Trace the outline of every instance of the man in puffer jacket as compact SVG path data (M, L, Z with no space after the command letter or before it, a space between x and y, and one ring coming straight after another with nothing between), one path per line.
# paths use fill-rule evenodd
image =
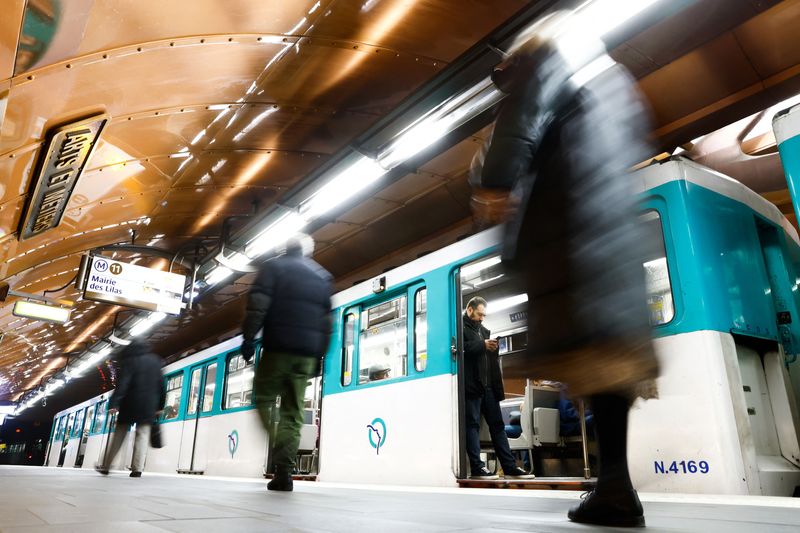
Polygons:
M487 149L476 156L471 178L474 188L473 204L477 217L496 222L508 211L509 190L517 211L507 225L503 262L521 274L527 285L530 344L525 355L504 359L505 377L538 377L567 383L573 395L587 397L594 413L601 462L596 489L567 515L573 521L614 526L644 526L643 510L629 476L626 453L627 420L630 403L658 375L658 365L651 345L643 267L648 239L638 219L633 187L626 175L629 168L650 155L646 140L649 134L648 114L630 75L607 55L601 41L570 33L565 16L556 14L515 43L512 55L494 72L492 79L505 94Z
M292 473L299 444L303 413L305 391L308 379L319 374L321 360L329 344L332 323L331 314L332 276L310 257L313 251L313 240L305 235L292 239L286 244L286 254L262 265L248 297L247 312L243 327L242 356L249 361L255 353L254 339L259 330L263 328L263 354L256 370L255 387L255 402L265 428L270 432L270 443L273 449L274 478L268 485L268 490L293 491ZM280 396L280 420L276 433L272 423L277 396Z

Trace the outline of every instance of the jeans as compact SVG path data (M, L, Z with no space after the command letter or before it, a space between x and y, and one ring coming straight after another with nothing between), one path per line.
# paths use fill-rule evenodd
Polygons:
M149 424L137 423L135 434L131 470L135 472L141 472L144 470L146 455L148 450L151 425ZM118 423L114 432L102 463L99 467L102 469L107 469L112 465L124 442L130 427L129 423Z
M258 412L270 438L270 445L273 451L272 462L277 472L292 472L295 466L295 460L300 440L300 431L303 421L304 400L308 380L315 375L319 363L316 358L276 353L265 353L258 366L255 381L255 401ZM280 408L276 410L276 399L280 395ZM275 429L276 413L279 413L279 421Z
M483 396L472 397L468 395L465 399L466 415L466 447L471 469L473 473L486 466L480 459L480 418L482 414L486 420L497 457L504 470L508 471L516 466L515 458L511 452L507 437L500 407L491 388L485 388Z

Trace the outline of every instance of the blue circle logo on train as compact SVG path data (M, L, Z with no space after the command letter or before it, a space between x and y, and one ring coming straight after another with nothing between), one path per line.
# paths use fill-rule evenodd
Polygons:
M380 418L375 418L371 423L367 425L369 442L372 447L376 450L376 454L379 454L381 447L385 446L386 438L386 423Z
M100 260L96 260L94 264L94 268L99 272L105 272L108 268L108 264L105 260L99 259Z
M239 435L237 430L233 430L228 436L228 449L232 459L233 459L236 451L237 451L239 442Z

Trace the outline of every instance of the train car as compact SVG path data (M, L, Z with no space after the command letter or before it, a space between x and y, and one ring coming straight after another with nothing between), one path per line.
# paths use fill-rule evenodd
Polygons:
M260 356L249 363L245 362L239 351L242 337L236 337L165 367L166 402L159 422L164 446L148 451L147 470L174 473L246 476L262 476L268 464L268 439L252 404L254 369ZM108 392L56 414L54 420L47 465L54 466L92 468L100 463L116 425L115 415L108 417L108 401L112 393ZM306 398L305 422L302 428L300 467L307 471L314 465L318 433L319 378L309 382ZM121 454L112 465L112 470L129 468L132 456L132 438L128 438Z
M629 456L633 481L640 490L669 492L791 495L800 483L797 352L800 345L797 290L800 268L800 242L796 231L774 205L732 179L685 160L676 159L646 167L630 176L641 202L642 220L656 235L652 253L644 265L655 347L662 367L658 400L637 401L630 415ZM320 386L314 379L307 390L307 418L301 445L301 471L317 471L319 481L449 486L468 476L464 447L463 387L458 372L462 360L461 315L469 298L479 294L489 302L485 324L500 341L501 357L524 351L527 341L526 296L514 276L505 270L498 254L502 229L494 227L334 295L334 330ZM167 399L161 424L166 445L148 455L147 471L261 476L268 462L268 440L252 407L253 364L245 363L238 351L238 336L166 367ZM539 477L581 475L580 438L561 433L557 405L560 390L532 367L530 380L506 380L507 399L501 405L506 416L518 410L521 431L509 441ZM105 394L55 417L49 464L74 465L70 435L79 435L93 404L95 418L102 416ZM107 439L110 424L91 424L82 467L94 465ZM317 451L317 419L322 420Z
M796 287L800 255L797 232L774 206L736 181L685 160L674 160L644 168L632 176L641 200L643 222L661 234L654 255L644 264L655 344L662 367L658 400L638 401L631 413L629 455L634 483L644 491L791 495L800 482L800 456L798 452L797 379L798 320ZM484 323L501 341L501 355L524 349L526 342L526 297L498 257L499 230L495 229L452 245L336 295L334 306L337 327L324 369L320 480L448 485L467 475L464 454L463 399L457 375L461 350L460 317L470 296L480 295L487 299L489 316ZM540 388L507 381L506 389L532 405L522 411L527 444L558 443L558 426L553 421L552 403ZM378 362L391 367L391 379L370 381L369 368ZM531 368L531 378L547 379Z

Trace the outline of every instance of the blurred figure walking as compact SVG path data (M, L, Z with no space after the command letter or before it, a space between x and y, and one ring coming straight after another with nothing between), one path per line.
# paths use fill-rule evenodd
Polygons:
M118 375L117 385L109 402L108 416L118 412L116 427L101 464L95 469L106 476L122 446L132 424L136 424L136 428L130 477L140 477L144 469L146 456L149 445L152 425L165 403L166 390L162 372L162 358L150 351L149 347L144 341L134 340L122 349L119 356Z
M270 435L274 476L267 486L268 490L291 491L293 487L292 478L303 419L304 397L308 380L319 374L321 360L328 347L332 325L331 312L332 276L311 258L315 244L309 236L301 235L288 241L285 254L263 265L248 296L247 311L243 327L242 356L249 361L255 353L254 339L259 330L263 328L263 354L256 371L255 386L255 402L263 423ZM273 424L277 397L280 397L279 422L276 431Z
M646 140L649 134L648 113L629 74L607 55L602 42L585 35L570 34L568 17L556 13L533 28L514 43L512 54L493 72L492 80L507 95L502 103L487 148L476 156L470 178L475 188L472 202L477 218L496 223L516 210L505 231L504 262L523 276L529 299L529 348L522 357L504 359L506 377L539 377L565 382L575 396L588 397L594 416L599 449L600 468L596 488L567 515L573 521L614 526L644 526L643 510L629 476L626 452L627 418L631 401L642 393L658 374L658 365L651 345L643 267L649 240L639 223L632 184L626 175L630 167L650 156Z

